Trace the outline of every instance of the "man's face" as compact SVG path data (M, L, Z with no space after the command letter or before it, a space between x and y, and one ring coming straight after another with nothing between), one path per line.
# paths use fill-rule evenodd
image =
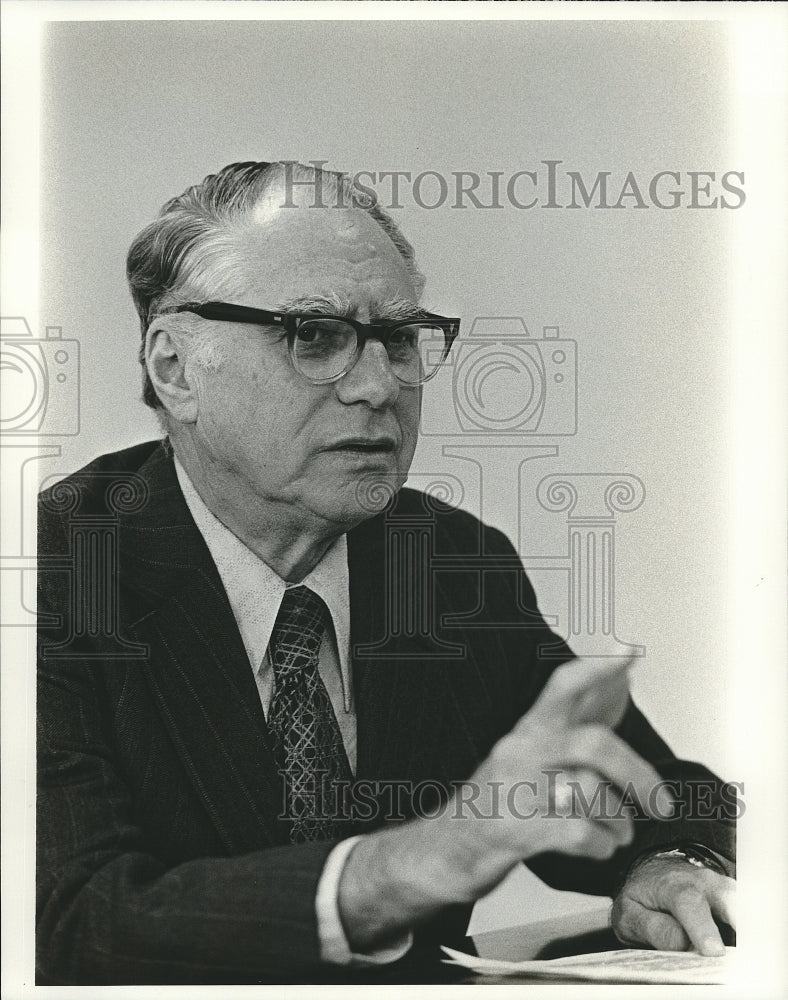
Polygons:
M220 345L220 363L197 377L198 416L190 431L201 475L218 504L248 505L250 518L282 517L282 525L345 530L371 514L362 484L374 477L398 488L406 478L416 445L421 399L420 389L401 386L392 372L382 342L369 340L356 366L336 383L314 386L291 367L284 330L223 322L212 324ZM416 291L401 257L384 231L363 209L313 208L308 191L297 208L282 208L283 195L275 193L259 209L241 240L241 266L218 288L203 280L206 297L269 310L288 310L297 301L301 311L312 311L303 301L326 296L345 302L351 316L363 322L401 318L404 303L416 304Z

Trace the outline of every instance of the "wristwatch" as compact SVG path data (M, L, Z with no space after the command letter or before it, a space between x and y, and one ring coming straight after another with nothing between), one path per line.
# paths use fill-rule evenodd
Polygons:
M682 859L695 867L708 868L720 874L728 876L728 872L724 864L715 853L702 845L696 844L689 844L665 850L660 850L644 855L632 866L631 871L640 864L654 858L669 858Z

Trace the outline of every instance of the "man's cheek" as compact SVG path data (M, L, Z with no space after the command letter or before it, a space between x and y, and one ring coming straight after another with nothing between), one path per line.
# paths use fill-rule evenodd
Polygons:
M403 472L407 473L410 467L418 441L418 419L412 424L403 428L403 442L400 453L400 466Z
M401 395L397 410L397 416L403 436L403 440L413 443L417 437L420 420L421 408L421 390L403 390L410 395L403 400ZM411 392L415 398L410 397Z

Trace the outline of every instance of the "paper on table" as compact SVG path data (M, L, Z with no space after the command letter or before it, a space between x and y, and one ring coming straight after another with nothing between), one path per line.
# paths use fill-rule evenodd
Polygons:
M444 963L462 965L480 974L493 976L524 975L551 978L569 978L593 981L669 984L717 984L725 982L729 958L734 949L727 947L725 956L707 957L694 952L684 952L626 949L581 955L549 960L536 960L516 962L481 958L465 954L444 946L442 950L451 958Z

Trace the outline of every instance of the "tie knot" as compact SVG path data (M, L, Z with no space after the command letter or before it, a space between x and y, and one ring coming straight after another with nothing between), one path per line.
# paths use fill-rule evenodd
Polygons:
M270 652L275 678L304 668L309 664L317 661L325 627L326 606L320 597L304 585L290 588L285 591L271 636Z

